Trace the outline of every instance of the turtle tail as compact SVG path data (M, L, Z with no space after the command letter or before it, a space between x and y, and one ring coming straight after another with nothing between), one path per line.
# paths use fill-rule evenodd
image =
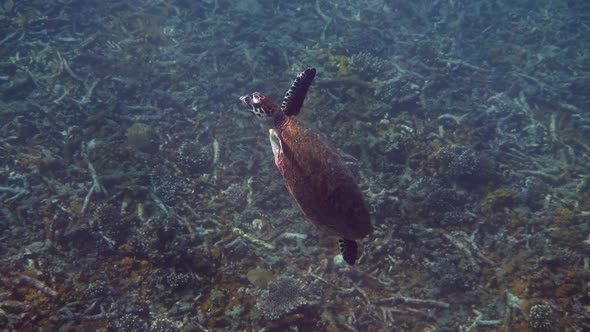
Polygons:
M356 260L358 256L358 244L353 240L344 239L340 239L339 241L340 251L343 257L344 261L345 261L350 265L354 265Z
M297 76L297 77L290 88L285 95L281 106L281 110L288 116L297 115L300 111L304 101L307 91L315 77L316 72L316 68L308 68Z

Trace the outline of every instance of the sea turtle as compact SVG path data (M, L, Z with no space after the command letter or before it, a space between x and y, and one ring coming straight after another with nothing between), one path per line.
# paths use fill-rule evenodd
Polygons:
M348 264L353 265L358 257L358 247L355 241L369 235L372 231L369 211L353 175L337 152L329 146L319 134L302 126L296 118L302 107L307 92L316 74L315 68L309 68L299 74L286 94L281 107L268 97L258 92L240 97L243 104L256 115L272 117L275 128L268 130L275 163L282 175L288 190L302 211L318 228L340 237L340 250L344 259Z

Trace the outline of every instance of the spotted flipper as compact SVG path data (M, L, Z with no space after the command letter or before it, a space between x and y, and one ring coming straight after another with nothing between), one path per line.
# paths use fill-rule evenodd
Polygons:
M300 111L303 105L304 100L307 92L311 84L315 77L316 72L316 68L308 68L300 74L297 77L290 88L287 92L285 96L281 106L281 110L288 116L297 115Z
M358 244L353 240L343 239L339 239L339 241L340 251L343 257L344 261L345 261L350 265L354 265L356 260L358 257Z

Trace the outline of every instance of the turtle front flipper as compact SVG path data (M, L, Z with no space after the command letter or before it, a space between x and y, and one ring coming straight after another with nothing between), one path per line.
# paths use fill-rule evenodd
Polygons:
M297 77L290 88L287 92L285 96L281 106L281 110L288 116L297 115L300 111L304 101L307 92L311 84L315 77L316 72L316 68L308 68L300 74Z
M343 257L344 261L345 261L350 265L354 265L356 260L358 257L358 244L353 240L344 239L340 239L339 241L340 251Z
M282 165L283 158L284 158L282 142L275 130L271 129L269 129L269 138L271 145L272 150L274 157L275 164L284 176L284 169Z

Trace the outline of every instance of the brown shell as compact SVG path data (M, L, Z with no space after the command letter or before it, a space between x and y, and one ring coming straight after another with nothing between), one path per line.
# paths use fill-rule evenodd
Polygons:
M325 143L319 135L311 130L303 128L294 118L290 118L281 126L276 128L277 133L281 140L283 153L278 166L281 170L288 189L305 215L318 227L331 233L351 240L363 238L372 232L370 215L361 193L351 172L337 153Z

